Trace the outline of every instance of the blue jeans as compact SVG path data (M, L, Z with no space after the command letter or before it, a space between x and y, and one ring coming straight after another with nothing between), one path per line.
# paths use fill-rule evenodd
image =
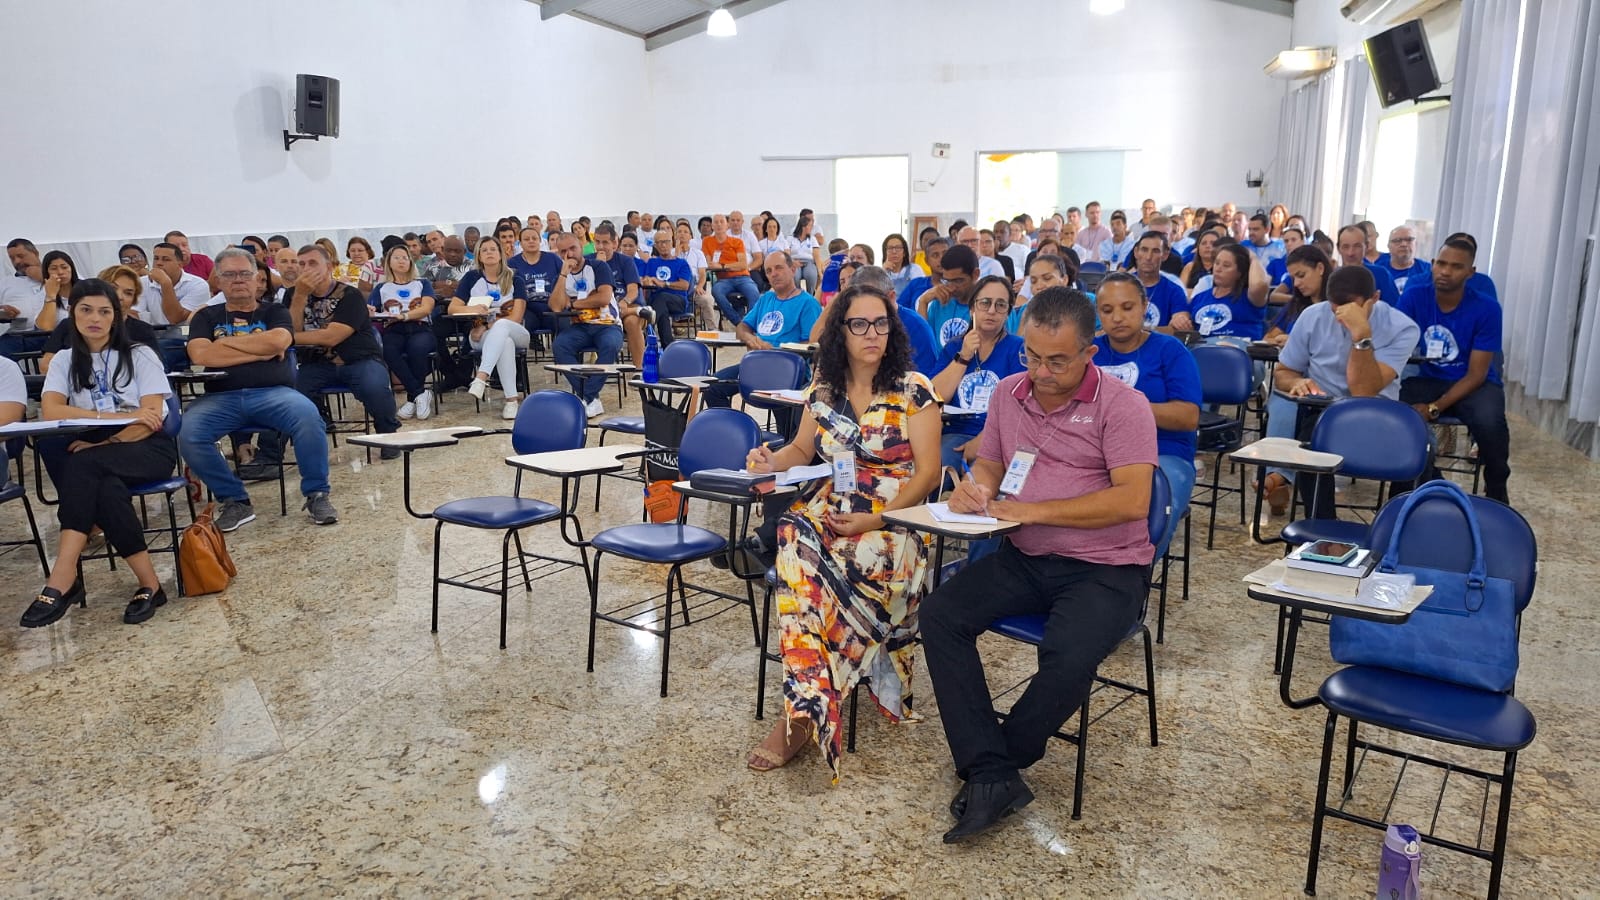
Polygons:
M579 323L567 326L557 334L553 342L553 351L557 364L579 364L582 352L592 349L597 353L597 364L615 364L624 340L620 325L608 325ZM581 376L567 375L574 392L587 402L597 400L608 378L603 375Z
M303 495L329 491L328 445L323 422L314 403L294 388L285 385L209 393L194 401L184 413L179 438L180 453L185 462L218 499L249 502L248 492L215 445L223 435L245 429L267 429L288 434L295 447Z
M1183 512L1188 509L1196 477L1195 460L1169 454L1160 454L1158 458L1158 466L1168 481L1171 497L1169 522L1166 530L1157 546L1153 564L1158 565L1166 553Z
M1268 393L1267 409L1266 437L1295 438L1298 413L1298 404L1274 391ZM1268 468L1268 474L1275 473L1290 483L1294 483L1294 475L1287 470L1279 468Z
M361 402L372 419L376 433L393 433L400 427L388 368L378 359L368 359L338 366L324 359L302 363L298 370L296 390L315 403L324 387L345 386ZM260 438L256 462L275 466L282 458L283 433L263 432ZM321 423L320 410L317 419Z
M720 276L712 286L713 297L723 316L736 328L743 318L743 313L737 310L730 299L730 295L736 294L741 295L744 301L744 309L746 313L761 295L750 275L742 276Z
M382 335L384 358L389 368L405 387L408 401L414 401L425 388L426 381L432 370L431 357L437 346L437 340L430 327L424 323L400 323L388 326Z
M941 466L963 470L966 466L964 457L960 448L978 436L954 432L945 432L941 438Z

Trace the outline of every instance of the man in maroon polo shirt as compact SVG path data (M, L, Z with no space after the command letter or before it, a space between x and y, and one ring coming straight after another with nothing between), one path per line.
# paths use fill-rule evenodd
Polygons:
M919 614L925 654L947 740L959 776L967 782L950 806L959 821L943 840L953 844L987 829L1034 799L1019 772L1043 757L1049 737L1085 702L1096 668L1133 626L1147 591L1154 552L1146 527L1151 482L1157 462L1156 427L1149 403L1135 390L1103 374L1092 363L1095 314L1091 302L1077 290L1057 286L1040 292L1027 306L1023 326L1026 371L1003 379L993 392L973 474L951 495L950 509L1023 523L996 552L972 563L924 600ZM1042 613L1048 616L1036 675L1003 724L996 720L976 645L976 638L1000 617Z

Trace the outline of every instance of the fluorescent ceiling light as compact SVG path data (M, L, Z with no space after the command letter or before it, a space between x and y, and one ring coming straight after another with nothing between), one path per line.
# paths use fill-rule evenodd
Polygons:
M732 37L737 35L736 26L734 18L729 11L723 8L717 8L708 19L706 34L713 37Z
M1331 69L1335 65L1336 55L1331 47L1298 47L1281 52L1264 66L1264 72L1270 77L1286 79L1297 79L1311 76Z
M1090 0L1089 7L1091 12L1098 15L1109 15L1114 14L1123 10L1125 6L1125 0Z

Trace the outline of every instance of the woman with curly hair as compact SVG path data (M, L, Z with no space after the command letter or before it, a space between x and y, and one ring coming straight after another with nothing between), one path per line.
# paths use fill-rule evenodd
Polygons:
M818 342L817 369L794 441L778 451L759 446L746 458L749 471L776 471L807 464L817 452L833 464L835 477L811 483L778 522L776 569L783 583L778 592L786 715L748 756L747 764L760 772L782 767L814 737L837 782L841 754L840 703L864 677L883 714L892 721L914 719L911 686L915 657L916 611L928 581L927 537L886 523L881 513L922 504L939 483L941 404L928 379L913 368L909 338L888 295L866 286L846 289L830 304ZM850 491L835 490L835 482L849 482Z

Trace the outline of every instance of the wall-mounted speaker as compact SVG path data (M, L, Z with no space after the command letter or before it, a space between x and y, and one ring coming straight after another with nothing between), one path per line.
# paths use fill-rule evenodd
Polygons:
M1382 32L1365 41L1365 49L1381 105L1386 108L1400 102L1415 100L1440 86L1428 42L1420 19L1413 19Z
M331 77L299 73L296 78L296 124L300 132L307 135L339 137L339 106L340 80Z

